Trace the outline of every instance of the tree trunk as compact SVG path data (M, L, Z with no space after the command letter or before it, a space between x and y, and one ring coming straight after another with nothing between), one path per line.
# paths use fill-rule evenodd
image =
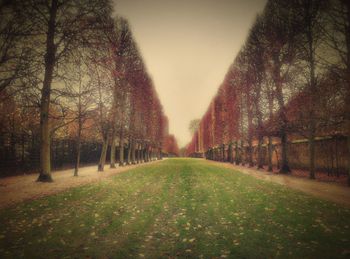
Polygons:
M240 155L240 160L242 165L244 166L246 161L245 162L245 157L244 144L243 140L241 140L241 144Z
M263 167L263 158L262 160L263 156L262 154L263 148L262 150L263 139L261 135L260 134L260 133L258 134L260 135L258 141L257 156L257 167L258 169L262 169Z
M309 136L309 160L309 178L311 179L315 179L315 139L314 130L312 129L310 129ZM310 126L311 128L311 125Z
M124 164L127 165L128 151L128 146L126 145L124 145Z
M135 145L136 161L136 163L139 164L140 162L140 156L139 147L139 143L136 142Z
M49 114L50 102L51 86L56 58L56 49L54 41L55 36L56 18L58 6L58 0L53 0L51 4L50 11L48 26L48 30L46 38L45 70L44 77L43 86L41 94L40 119L40 127L41 131L40 140L40 173L37 181L46 182L52 182L51 170L50 151L50 144L51 140L49 122Z
M102 172L103 170L104 172L104 167L105 165L107 152L108 144L108 136L106 133L103 138L103 142L101 154L100 159L98 166L98 171Z
M132 164L136 164L136 153L135 142L133 139L131 142L131 162Z
M252 143L253 133L252 135L253 127L253 113L252 109L251 97L248 96L247 99L247 103L248 109L247 107L248 113L247 115L248 119L248 157L248 165L249 167L253 167L254 166L253 159L253 150Z
M279 52L275 53L274 53L273 57L274 63L274 79L275 87L276 89L275 94L279 107L280 112L279 113L279 120L281 124L280 130L281 148L281 162L280 173L289 173L290 171L287 155L287 121L285 108L282 89L282 79L280 73L281 65L279 59Z
M129 165L129 154L128 156L129 152L129 148L130 149L128 144L127 143L124 147L124 159L125 165Z
M119 166L124 166L124 136L123 131L121 128L120 136L119 151L120 149L119 156Z
M131 163L131 144L130 137L128 142L127 157L127 165L130 165Z
M233 162L232 155L233 151L232 153L232 143L229 143L228 148L227 160L230 164L231 163Z
M306 35L308 46L308 60L310 72L309 78L310 80L309 93L310 99L309 106L310 104L309 117L309 179L315 179L315 133L316 129L315 112L315 105L316 101L315 95L317 94L315 72L315 63L314 46L314 42L312 22L312 16L311 12L312 2L305 2L306 30Z
M137 152L138 156L137 154L138 163L142 163L142 158L141 153L142 147L141 143L138 143L137 146Z
M76 161L75 165L74 176L78 176L78 172L80 165L80 160L81 148L80 137L78 137L77 144L77 148Z
M235 164L238 165L240 164L239 153L238 141L236 139L235 144Z
M348 186L350 186L350 104L350 68L349 66L348 73L348 83L347 100L346 117L346 121L345 121L348 132L346 133L348 134L347 138L348 158L347 156L348 162L348 166L347 170L348 176ZM350 4L350 3L348 4L349 6ZM350 10L347 11L350 12ZM350 14L349 15L350 17ZM350 39L349 40L350 42ZM350 60L349 61L350 63Z
M264 164L263 157L263 148L262 148L264 137L262 127L263 129L262 122L262 114L260 110L260 108L258 108L257 115L258 123L257 127L258 131L258 137L257 156L257 169L262 169ZM259 92L257 104L259 102L260 98L260 90Z
M248 165L249 167L253 167L254 166L253 159L253 152L252 139L250 136L248 139Z
M345 125L347 130L347 147L348 151L347 158L348 162L347 166L348 182L348 186L350 186L350 104L349 106L350 102L350 55L348 52L348 62L349 62L348 66L347 85L346 105ZM350 21L350 4L348 1L348 11L349 23ZM349 46L350 44L350 35L349 37Z
M281 133L281 158L280 173L289 173L290 171L287 155L287 136L286 131L284 127L285 126L282 126Z
M162 160L163 158L162 148L160 146L159 151L159 159Z
M143 151L144 161L146 164L148 161L148 152L146 146Z
M273 151L272 138L270 135L268 138L268 171L271 172L273 171L272 158Z
M141 163L145 162L144 161L144 151L143 153L144 144L141 143L139 148L140 162Z
M348 169L347 167L348 175L348 186L350 186L350 132L349 132L348 133L347 139L348 155ZM349 118L348 118L346 122L346 123L348 130L349 131L350 127L350 118ZM350 112L350 111L348 111L348 115ZM350 85L348 86L349 88L350 86ZM349 117L349 114L348 116Z
M146 144L145 144L142 152L143 154L143 156L144 160L143 160L145 163L148 162L147 149L148 148Z
M225 162L225 144L222 144L221 148L220 149L221 153L220 156L220 160L223 162Z
M274 149L276 157L277 165L277 169L280 169L280 164L279 153L277 149L275 147Z
M116 168L116 164L115 166L116 160L116 148L115 133L116 132L112 131L111 143L110 158L110 168Z
M350 27L350 1L344 1L346 8L347 19L347 25L345 29L346 49L347 56L346 59L347 64L346 65L347 70L346 73L347 90L346 93L346 111L345 124L347 131L347 143L348 153L347 157L348 163L347 167L348 179L348 186L350 186Z
M120 154L119 145L118 147L116 142L116 162L115 160L116 165L119 165L119 160Z
M269 131L268 142L268 171L271 172L273 171L273 165L272 161L273 151L273 147L271 134ZM272 89L269 88L268 99L269 118L269 119L272 123L273 117L273 107L274 95Z
M76 144L76 161L75 165L74 176L78 176L78 171L80 166L80 162L81 146L81 136L82 126L81 117L79 116L78 128L78 132Z
M315 110L315 97L316 91L314 71L314 65L313 58L310 62L311 76L310 81L311 79L310 88L310 99L311 97L310 104L310 112L309 117L310 115L309 121L310 119L309 128L309 178L311 179L315 179L315 135L316 131Z
M149 162L150 160L150 152L149 147L150 146L146 145L145 154L145 162Z

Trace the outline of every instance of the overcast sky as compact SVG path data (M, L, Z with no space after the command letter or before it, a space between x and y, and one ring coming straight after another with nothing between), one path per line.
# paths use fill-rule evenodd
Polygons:
M170 132L176 136L180 147L186 145L190 140L189 123L192 119L201 118L207 109L210 102L222 81L230 65L244 42L256 16L263 8L266 2L265 0L114 0L116 13L128 19L135 39L139 47L148 71L152 78L165 112L169 119Z

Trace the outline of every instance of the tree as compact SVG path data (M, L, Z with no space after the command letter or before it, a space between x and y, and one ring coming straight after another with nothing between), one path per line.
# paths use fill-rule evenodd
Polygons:
M90 115L93 110L93 95L96 93L92 83L89 77L87 63L88 62L87 57L84 56L85 53L80 53L80 55L76 56L73 63L73 68L71 68L71 72L75 78L69 81L70 85L69 90L69 94L66 98L69 100L75 105L71 108L75 118L75 146L76 158L74 172L74 176L78 176L79 166L80 168L81 144L83 131L87 129L86 122L90 119Z
M266 5L264 13L265 28L264 35L264 41L269 52L266 67L270 71L274 86L274 95L277 101L279 109L279 113L278 118L279 122L279 134L281 141L281 149L282 151L280 173L286 173L290 172L287 154L287 144L288 122L285 112L285 102L287 98L287 94L294 90L289 88L284 90L291 68L296 57L297 49L296 41L299 31L299 29L294 22L297 21L297 16L293 8L292 3L279 0L270 0Z
M18 79L22 78L26 73L27 67L30 66L30 60L33 54L27 46L28 42L26 36L30 33L32 26L25 18L21 9L18 1L2 1L0 4L0 21L1 19L0 28L0 92L3 92L7 88L14 85Z
M164 137L163 146L162 148L164 152L168 154L168 156L179 156L179 151L180 153L176 139L174 136L175 135L168 135Z
M309 165L310 178L315 180L315 139L317 123L316 109L317 97L318 99L317 72L319 63L317 61L317 53L323 39L322 27L325 26L324 21L324 12L327 7L326 1L305 0L300 0L296 2L295 7L299 20L300 20L299 25L301 25L301 35L299 42L300 46L299 51L302 60L306 62L306 68L303 69L307 71L306 76L308 87L309 100L308 121L309 156L310 160Z
M253 101L253 113L256 120L255 130L256 136L258 140L257 161L257 168L259 169L263 168L262 150L263 138L263 110L262 103L263 105L262 96L262 85L264 80L265 74L264 60L265 50L263 40L263 35L264 27L263 18L260 16L258 16L253 27L250 32L247 42L247 47L248 63L251 70L253 89L252 97Z
M189 126L190 133L193 135L198 129L199 127L200 119L194 119L190 121Z
M345 90L345 102L346 106L345 113L345 127L347 130L346 135L347 133L348 158L347 156L348 166L347 170L348 172L348 184L350 187L350 104L349 106L350 100L350 2L346 0L330 0L330 7L327 13L327 18L329 22L329 29L325 31L326 34L331 47L334 50L338 57L339 62L337 62L336 67L332 65L331 69L337 68L335 72L342 78L343 83Z
M38 49L44 64L43 69L43 79L41 91L40 110L41 145L40 152L40 173L37 181L52 182L50 159L50 131L51 131L49 122L50 116L50 105L53 81L58 78L59 70L59 65L73 52L77 45L82 44L81 39L86 40L85 34L94 28L99 21L98 17L108 15L110 11L108 2L104 1L87 1L81 0L67 1L53 0L51 1L22 1L20 7L24 10L24 15L28 21L32 24L33 30L33 41L35 40ZM41 41L43 35L45 35L45 40Z

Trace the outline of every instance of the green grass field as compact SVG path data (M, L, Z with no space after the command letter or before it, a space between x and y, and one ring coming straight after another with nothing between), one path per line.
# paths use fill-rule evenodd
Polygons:
M169 159L162 162L141 167L119 174L104 181L77 188L55 195L29 202L22 203L15 207L0 211L0 258L69 258L165 258L169 257L192 258L267 258L275 257L286 258L333 258L350 257L350 210L342 207L272 183L262 181L235 171L211 165L202 160L190 159Z

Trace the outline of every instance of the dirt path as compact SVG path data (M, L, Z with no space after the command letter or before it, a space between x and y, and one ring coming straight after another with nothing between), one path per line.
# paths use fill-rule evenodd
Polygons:
M350 208L350 188L346 186L342 186L338 184L334 183L321 182L319 181L296 177L288 175L284 175L272 173L262 170L258 170L232 164L213 161L206 161L210 164L214 164L222 167L234 169L241 172L255 177L261 179L277 183L303 192L323 199L344 205Z
M97 172L97 165L79 168L79 177L73 177L73 169L55 171L51 174L55 182L49 183L36 182L38 175L34 174L10 177L0 179L0 209L27 200L31 200L66 190L67 189L94 182L100 181L106 178L124 171L153 163L160 162L158 161L154 161L149 163L133 165L122 167L118 167L114 169L110 169L108 165L105 166L105 172Z

